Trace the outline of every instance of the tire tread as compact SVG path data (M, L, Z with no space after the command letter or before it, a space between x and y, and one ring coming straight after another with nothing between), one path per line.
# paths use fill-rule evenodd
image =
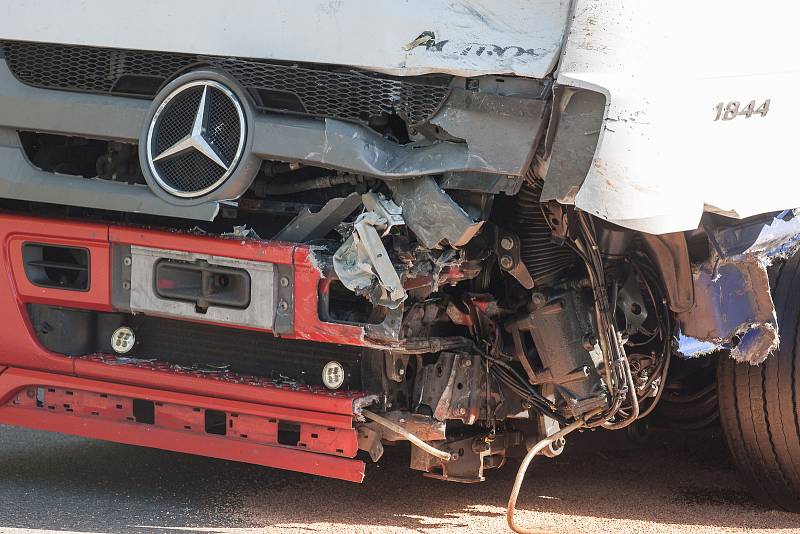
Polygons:
M800 304L794 296L800 294L800 257L795 257L771 269L770 275L782 344L765 362L757 366L737 362L723 356L720 360L717 377L721 422L731 455L759 501L790 511L800 512L800 410L797 403L800 368L797 361L800 356Z

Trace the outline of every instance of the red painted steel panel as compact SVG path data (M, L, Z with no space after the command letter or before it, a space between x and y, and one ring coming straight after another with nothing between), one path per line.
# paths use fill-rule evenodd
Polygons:
M357 439L348 417L348 425L342 425L342 416L318 413L316 418L327 419L327 439L305 443L312 452L275 445L278 433L270 430L273 421L302 419L302 410L285 410L272 406L259 405L95 381L74 377L11 368L0 375L0 422L30 428L68 433L87 437L251 463L360 482L363 478L364 462L329 455L354 456L357 450ZM206 434L198 408L228 412L228 419L244 419L238 431L226 437ZM146 425L135 421L131 404L133 398L154 401L154 422ZM302 434L318 431L319 426L301 424ZM258 437L270 439L274 444L256 443ZM250 429L253 435L241 436L243 429Z
M75 359L75 367L78 374L83 377L112 382L128 384L200 395L224 398L259 404L270 404L288 409L292 408L345 416L348 422L353 411L353 400L364 395L362 393L343 391L330 392L321 388L307 388L296 390L289 387L278 387L274 385L254 385L220 380L211 375L198 376L191 373L174 372L167 367L146 362L140 365L109 365L96 358L88 359Z
M145 368L132 365L110 365L99 358L74 359L51 353L39 344L27 318L26 304L39 303L105 311L111 310L110 253L112 242L291 265L295 267L295 333L285 336L330 343L363 345L361 327L326 323L318 317L320 275L307 248L284 243L210 237L4 214L0 216L0 269L6 276L0 279L0 324L4 325L0 345L0 405L25 386L51 386L77 390L51 393L52 408L0 407L0 422L91 437L260 464L358 481L363 477L363 462L265 444L277 441L277 420L301 423L300 443L309 449L354 457L358 447L352 425L353 401L363 394L306 388L297 390L268 383L224 380L156 367ZM24 242L48 243L89 248L91 255L90 291L82 292L37 287L26 280L21 251ZM231 433L244 443L234 444L220 436L187 434L187 428L203 423L191 405L238 415ZM158 412L162 426L145 430L131 418L131 398L176 404ZM101 401L95 393L85 394L81 389L108 395ZM262 417L276 422L264 425Z
M134 423L110 422L101 420L81 419L77 425L73 416L63 414L42 412L39 417L31 417L27 410L4 406L0 411L0 422L33 429L57 432L97 439L248 463L362 483L364 475L364 463L358 460L280 447L243 442L231 447L229 441L222 437L212 436L199 436L179 431L151 428L144 431Z
M294 321L296 330L294 337L308 340L339 344L361 346L365 345L363 338L363 328L358 326L330 323L321 321L319 317L319 285L322 278L319 270L314 264L310 256L312 252L307 248L296 248L295 253L295 289L294 304L295 316Z

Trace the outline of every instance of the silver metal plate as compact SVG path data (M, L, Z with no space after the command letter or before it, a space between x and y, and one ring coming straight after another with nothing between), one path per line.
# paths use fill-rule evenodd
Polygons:
M131 283L130 306L131 311L163 316L199 320L231 325L246 326L272 330L275 318L274 265L270 263L256 262L216 256L131 246ZM157 262L164 259L191 262L203 259L212 265L242 269L249 273L251 280L251 295L249 307L242 309L211 306L203 313L196 311L194 303L160 298L155 291L155 267Z

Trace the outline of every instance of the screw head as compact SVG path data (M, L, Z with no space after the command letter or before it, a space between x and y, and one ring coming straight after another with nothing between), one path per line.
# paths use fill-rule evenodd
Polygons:
M122 284L123 289L126 290L130 290L131 288L131 283L128 281L124 281Z
M503 255L500 259L500 266L504 269L510 269L514 266L514 261L512 257L508 255Z
M288 310L289 307L288 302L284 301L286 300L281 300L278 304L278 308L280 311L284 311Z
M132 265L132 261L131 257L125 257L123 260L123 265L127 267Z
M288 287L289 285L289 278L284 276L279 279L279 283L281 287Z
M500 247L505 250L512 250L514 246L514 239L508 236L505 236L501 238L500 243Z

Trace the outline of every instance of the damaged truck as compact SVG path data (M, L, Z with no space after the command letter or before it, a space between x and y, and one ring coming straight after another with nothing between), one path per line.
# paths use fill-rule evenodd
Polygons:
M360 482L391 442L411 442L410 468L447 482L480 482L512 458L523 459L509 504L509 525L521 532L512 515L525 471L535 455L559 456L571 431L636 429L664 405L683 405L695 424L718 412L733 457L759 498L787 510L800 511L800 259L794 256L800 234L800 184L793 162L800 60L773 51L795 49L789 15L761 30L716 1L692 6L691 21L676 5L583 0L323 1L242 0L224 8L204 0L129 3L116 0L29 0L4 6L0 26L0 423L214 457Z

